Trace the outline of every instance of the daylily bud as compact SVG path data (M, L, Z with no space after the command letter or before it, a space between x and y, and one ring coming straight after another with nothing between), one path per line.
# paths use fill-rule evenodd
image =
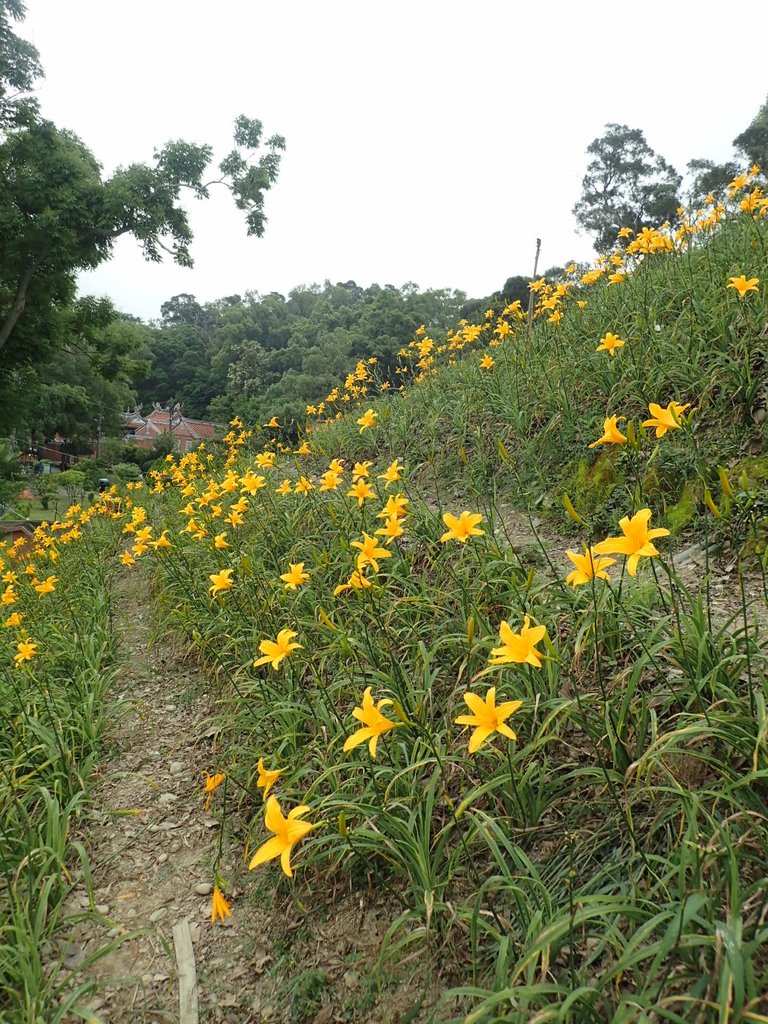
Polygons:
M402 724L407 725L411 724L402 706L399 701L393 699L393 705L392 705L396 715Z
M734 494L726 471L724 467L718 467L717 471L722 489L725 495L730 498L733 498Z
M322 607L318 606L318 616L323 624L333 631L336 631L337 628L330 619L327 614Z
M585 520L581 516L575 509L568 494L564 493L562 500L565 508L570 518L575 522L581 525L586 526Z
M721 513L714 501L709 487L705 487L704 492L704 499L707 506L714 516L719 519L722 518Z

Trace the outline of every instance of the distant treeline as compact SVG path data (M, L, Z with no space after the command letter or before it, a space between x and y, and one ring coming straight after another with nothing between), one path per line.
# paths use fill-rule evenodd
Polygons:
M139 403L179 402L186 415L226 422L236 413L249 422L277 414L283 422L304 417L307 404L317 403L342 380L359 359L377 358L380 377L398 382L393 373L398 353L422 323L436 333L455 325L462 316L473 316L490 301L509 301L527 296L527 278L511 278L500 292L483 300L468 300L463 292L447 289L419 290L415 284L360 287L354 281L294 288L287 297L277 293L236 295L202 305L191 295L178 295L162 305L160 322L141 328L144 338L142 354L146 368L133 381Z

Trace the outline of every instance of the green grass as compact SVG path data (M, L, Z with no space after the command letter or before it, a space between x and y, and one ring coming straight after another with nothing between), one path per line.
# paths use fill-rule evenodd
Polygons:
M765 224L736 216L706 242L681 255L650 256L620 285L596 284L583 311L573 301L557 327L539 317L529 339L523 330L493 350L494 367L484 371L472 349L398 396L360 401L354 414L310 433L311 453L264 472L266 485L249 498L241 526L224 523L253 461L246 435L233 431L227 491L224 467L191 457L156 481L167 489L151 507L154 536L167 527L174 547L157 551L157 572L169 622L195 642L217 688L224 751L207 770L227 772L233 798L224 827L254 850L268 838L257 788L259 759L283 772L274 788L283 809L307 803L314 828L292 853L299 877L289 883L276 863L265 866L280 893L316 903L339 885L370 887L400 903L379 949L382 970L393 971L413 952L438 953L444 994L429 1020L487 1023L498 1021L744 1022L768 1019L768 927L766 706L765 567L759 555L766 524L759 463L743 476L737 463L761 432L752 419L767 378L757 337L767 315L765 289L742 300L726 287L730 275L763 276ZM542 538L536 566L524 563L506 542L502 503L545 511L587 544L617 531L617 520L645 506L675 534L700 529L752 562L762 589L752 605L738 590L729 620L708 603L709 562L701 588L690 589L672 568L669 538L657 539L662 558L646 559L634 579L619 558L609 581L570 589L564 584L563 551ZM365 589L333 593L355 568L354 540L381 527L378 511L397 487L410 499L404 532ZM511 742L497 733L470 756L465 732L455 722L468 689L483 697L492 685L499 701L521 700ZM525 616L546 627L542 665L491 665L502 620L518 632ZM376 498L361 505L347 497L349 475L338 490L321 493L316 486L331 456L370 460ZM364 744L345 752L345 740L361 725L351 714L368 686L396 727L380 737L376 759ZM650 404L673 400L691 405L694 414L659 440L639 426ZM484 536L442 544L443 512L482 511ZM253 667L261 643L288 627L302 646L275 669ZM635 445L588 449L611 413L634 420ZM274 494L278 481L303 475L316 483L307 496ZM303 562L311 579L293 593L278 579L291 562ZM614 359L594 349L608 329L628 341ZM396 456L405 464L404 480L387 491L379 476ZM233 586L212 598L210 577L229 567ZM377 425L361 431L355 420L371 404ZM570 493L579 524L565 517L562 492ZM230 548L213 547L213 535L225 530Z
M86 812L90 774L98 755L103 719L103 699L114 672L107 583L114 551L114 528L101 526L85 541L28 551L14 559L7 551L3 570L19 575L16 584L2 583L2 592L15 591L18 600L3 607L3 620L15 611L23 616L21 627L4 627L0 643L0 1017L11 1024L63 1021L90 988L64 967L59 937L74 923L63 921L63 907L75 879L88 878L88 857L75 828ZM41 596L35 593L23 568L36 563L40 578L56 573L60 579L55 592ZM40 646L33 658L16 667L12 661L18 641L33 640ZM62 552L55 562L48 559L51 549Z
M254 460L262 438L234 429L223 455L192 455L152 476L154 490L126 495L126 552L154 563L157 595L168 623L195 645L207 669L218 712L217 761L198 768L228 776L212 796L226 837L211 873L225 891L229 860L242 842L251 857L272 835L265 823L258 764L282 771L272 790L284 812L302 803L313 828L291 851L295 877L288 880L276 859L256 868L271 893L333 915L335 891L359 892L389 915L378 953L382 980L417 961L437 972L442 997L418 1018L442 1022L587 1022L727 1024L768 1020L768 819L768 646L766 642L766 504L759 415L767 380L761 335L767 318L765 223L735 214L684 253L650 255L620 284L573 285L559 325L539 314L529 337L523 325L497 348L484 348L498 318L475 341L436 339L436 363L418 366L418 339L404 364L427 372L401 395L374 399L375 371L364 367L349 388L351 415L309 433L310 452L258 471ZM508 507L540 511L573 534L573 548L619 534L618 520L646 507L674 536L658 536L633 577L615 543L610 580L566 586L563 547L543 532L532 559L519 556L506 537ZM692 586L676 572L670 554L679 537L693 532L727 551L736 571L726 610L709 600L715 567L707 554L703 577ZM403 531L361 590L351 586L362 535L382 528L378 512L397 489L409 500ZM497 703L521 701L508 720L516 739L495 732L473 753L458 717L467 713L466 692L485 698L494 686ZM285 1002L285 1021L312 1015L334 993L320 957L296 974ZM542 662L494 664L493 652L507 644L501 623L520 634L526 618L546 631L538 646ZM366 743L349 748L366 688L395 727L381 733L375 758ZM640 426L650 404L690 403L688 414L660 439ZM447 539L443 513L481 512L483 532L463 544ZM628 445L589 449L609 415L627 416ZM300 645L275 668L253 662L286 628ZM349 498L351 463L369 458L372 499ZM332 456L344 457L348 469L338 490L318 488ZM741 298L725 286L741 272L762 279L761 291ZM292 592L279 577L301 561L310 579ZM615 358L594 349L608 330L626 339ZM276 493L279 482L304 476L314 485L307 493ZM403 479L386 487L382 475L395 457L404 465ZM231 584L214 597L211 583L227 568ZM356 421L371 405L375 424L361 431ZM477 348L493 353L494 366L482 370ZM166 530L170 547L149 547Z

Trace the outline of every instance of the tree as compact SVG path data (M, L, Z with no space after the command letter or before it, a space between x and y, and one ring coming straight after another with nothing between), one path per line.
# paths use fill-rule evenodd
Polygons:
M116 238L130 233L139 241L148 260L159 261L166 252L181 266L192 266L190 247L192 235L186 212L179 202L185 189L198 198L207 198L214 183L224 185L232 192L237 206L245 210L249 234L262 235L265 227L264 196L276 179L284 140L276 135L266 141L268 151L251 167L236 147L220 164L221 178L207 182L203 179L212 157L211 146L172 141L155 154L153 165L137 164L118 169L110 179L102 182L99 163L75 135L57 128L49 121L39 121L9 133L0 148L0 365L39 358L56 343L46 322L53 311L73 298L76 271L96 266L110 257ZM262 131L260 122L238 117L235 127L235 146L259 147ZM7 345L28 306L36 310L27 329L9 352Z
M58 484L64 490L71 505L81 500L86 482L86 474L80 470L74 469L71 469L60 472L58 476Z
M688 161L689 186L687 190L687 201L693 209L703 207L706 198L710 193L717 199L724 198L728 184L745 170L745 165L757 165L765 170L768 166L768 97L747 128L733 140L733 145L737 152L737 159L719 163L707 159L699 158Z
M595 237L595 247L599 253L607 251L613 246L620 229L627 226L637 232L645 225L655 226L666 220L673 220L679 205L678 190L682 179L675 169L649 147L641 130L609 122L603 136L594 140L586 150L592 157L582 182L582 195L572 210L580 226Z
M34 46L14 33L10 22L23 20L26 10L22 0L0 0L0 131L33 118L37 110L36 101L28 95L36 79L43 75L38 52Z
M768 172L768 96L750 124L733 142L734 147L741 152L750 164L756 164L764 170Z
M726 190L727 185L735 178L741 169L737 163L730 161L720 164L708 159L697 158L689 161L687 165L687 169L690 176L690 182L687 192L687 199L691 208L696 209L703 207L707 197L711 194L718 199L722 198Z
M121 412L135 400L132 382L142 366L141 347L150 330L132 319L119 316L108 299L96 299L86 296L65 307L56 318L57 355L52 361L20 364L0 373L0 431L15 429L22 435L44 440L59 432L79 450L89 446L98 435L120 432L123 428Z

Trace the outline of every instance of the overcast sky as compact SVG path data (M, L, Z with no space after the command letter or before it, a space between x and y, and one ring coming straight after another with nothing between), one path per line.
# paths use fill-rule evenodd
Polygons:
M154 148L176 138L213 144L219 159L231 148L232 122L240 112L263 121L266 134L282 134L288 143L279 178L266 200L268 223L264 239L247 238L243 221L224 190L208 203L191 203L194 269L146 263L132 239L119 240L113 260L81 278L82 291L109 295L121 309L147 319L158 316L160 304L178 292L192 293L202 302L250 289L264 294L324 280L456 288L478 297L498 289L509 275L531 273L536 236L543 239L540 269L593 255L589 238L577 235L572 210L586 165L585 147L612 121L643 129L649 144L682 172L690 157L730 158L732 140L751 120L768 93L768 77L751 41L767 38L768 4L758 3L743 12L704 0L648 0L644 3L550 1L547 5L497 0L389 0L387 4L322 0L27 0L28 14L19 31L38 46L46 75L38 91L44 115L79 134L109 173L118 165L151 160Z

